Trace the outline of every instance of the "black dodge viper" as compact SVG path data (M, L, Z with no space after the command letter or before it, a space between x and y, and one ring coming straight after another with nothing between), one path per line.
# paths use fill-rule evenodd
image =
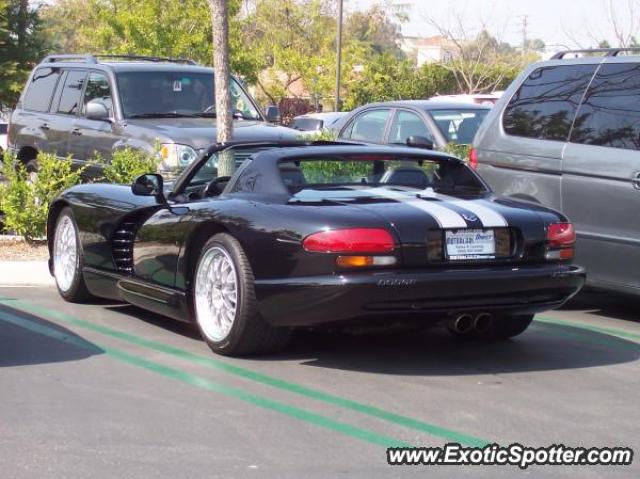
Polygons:
M529 326L535 313L560 306L584 285L585 269L572 264L575 232L565 216L547 208L495 196L485 182L461 160L446 154L413 148L328 142L262 144L234 143L213 146L192 163L169 185L157 174L142 175L130 186L111 184L82 184L66 190L50 205L48 221L49 266L63 299L75 302L89 301L92 296L120 300L175 319L196 323L209 346L217 353L235 355L272 351L284 346L293 327L344 327L385 324L400 321L423 327L444 323L455 335L487 339L506 338L520 334Z

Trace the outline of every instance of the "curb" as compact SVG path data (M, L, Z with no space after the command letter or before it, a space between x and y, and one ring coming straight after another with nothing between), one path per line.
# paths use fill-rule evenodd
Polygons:
M49 273L47 261L0 261L0 287L35 286L55 286L55 279Z

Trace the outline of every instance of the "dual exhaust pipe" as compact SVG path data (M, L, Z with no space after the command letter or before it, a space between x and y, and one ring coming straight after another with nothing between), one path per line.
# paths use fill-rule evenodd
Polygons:
M493 326L493 318L491 314L486 312L484 313L480 313L474 316L470 314L461 314L454 319L452 324L455 332L459 334L467 334L473 331L480 333L486 332Z

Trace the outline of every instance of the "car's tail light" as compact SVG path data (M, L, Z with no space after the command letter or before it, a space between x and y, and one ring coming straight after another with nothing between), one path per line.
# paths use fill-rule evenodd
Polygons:
M547 251L545 257L550 260L569 260L574 258L574 247L576 239L575 229L572 223L555 223L549 225L547 231Z
M471 147L469 150L469 155L468 159L469 165L473 170L477 169L478 165L478 160L477 151L475 148Z
M350 229L339 229L319 232L307 236L303 241L303 248L308 252L331 253L387 253L392 252L395 248L395 242L391 234L386 229L368 228L352 228Z
M336 265L342 268L354 268L374 266L388 266L395 265L397 261L396 257L392 256L338 256L336 259Z

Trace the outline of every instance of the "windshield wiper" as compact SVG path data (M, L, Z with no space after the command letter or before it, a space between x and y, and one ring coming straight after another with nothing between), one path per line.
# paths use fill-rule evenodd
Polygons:
M187 113L169 112L154 112L152 113L142 113L129 115L128 118L182 118L180 117L195 118L199 116Z
M192 116L198 117L205 118L216 118L216 113L213 111L209 111L211 112L202 112L196 113Z

